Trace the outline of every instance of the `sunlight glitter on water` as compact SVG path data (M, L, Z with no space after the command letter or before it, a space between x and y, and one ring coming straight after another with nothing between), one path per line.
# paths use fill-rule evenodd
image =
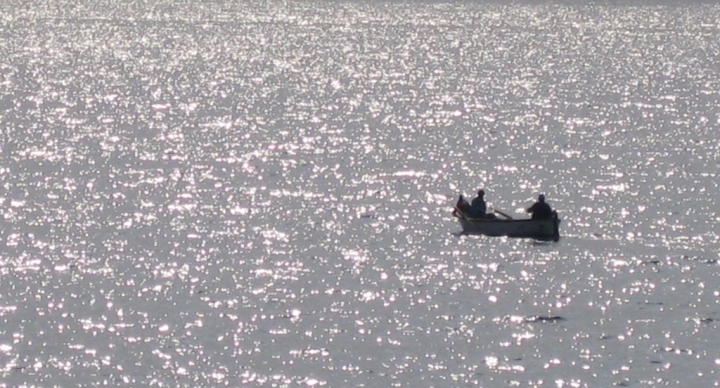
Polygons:
M182 3L161 1L152 5L81 2L54 8L33 2L4 14L1 76L3 248L0 254L3 385L337 386L505 386L716 385L717 267L717 175L720 153L714 134L717 112L717 7L640 7L547 5L346 3ZM449 212L459 193L486 189L490 207L518 216L542 192L561 213L563 239L557 244L463 236Z

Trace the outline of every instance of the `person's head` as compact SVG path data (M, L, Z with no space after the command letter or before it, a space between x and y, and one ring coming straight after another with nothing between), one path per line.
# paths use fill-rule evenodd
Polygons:
M539 202L545 202L545 196L542 194L540 194L538 198Z
M482 198L483 197L484 197L485 192L483 191L485 190L481 189L479 191L478 189L477 195Z

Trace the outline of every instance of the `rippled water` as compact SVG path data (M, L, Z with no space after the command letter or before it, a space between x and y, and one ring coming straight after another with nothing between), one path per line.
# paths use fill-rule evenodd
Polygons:
M499 387L717 386L720 379L718 248L720 146L716 140L720 114L720 6L656 6L402 2L89 2L35 1L0 5L0 108L1 130L0 361L2 386L160 386ZM563 218L560 243L541 244L526 240L461 236L449 210L460 192L469 194L484 186L491 208L520 213L542 191Z

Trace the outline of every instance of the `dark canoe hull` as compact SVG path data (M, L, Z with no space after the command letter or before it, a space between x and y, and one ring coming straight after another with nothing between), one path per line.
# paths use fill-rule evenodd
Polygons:
M559 225L561 221L558 217L544 220L533 220L529 219L517 220L501 220L497 219L493 220L475 219L470 219L462 216L458 218L463 229L463 233L467 234L493 236L503 236L519 238L529 238L559 241Z

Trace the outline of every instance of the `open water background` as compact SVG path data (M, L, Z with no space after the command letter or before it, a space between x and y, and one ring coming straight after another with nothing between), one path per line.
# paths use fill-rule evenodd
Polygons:
M720 383L719 235L720 7L711 4L583 3L243 1L30 1L4 1L0 7L0 115L2 134L0 168L0 385L4 387L293 387L298 386L365 387L711 387ZM541 244L526 240L461 236L449 212L459 193L469 194L483 186L491 207L515 214L542 192L563 217L560 243Z

